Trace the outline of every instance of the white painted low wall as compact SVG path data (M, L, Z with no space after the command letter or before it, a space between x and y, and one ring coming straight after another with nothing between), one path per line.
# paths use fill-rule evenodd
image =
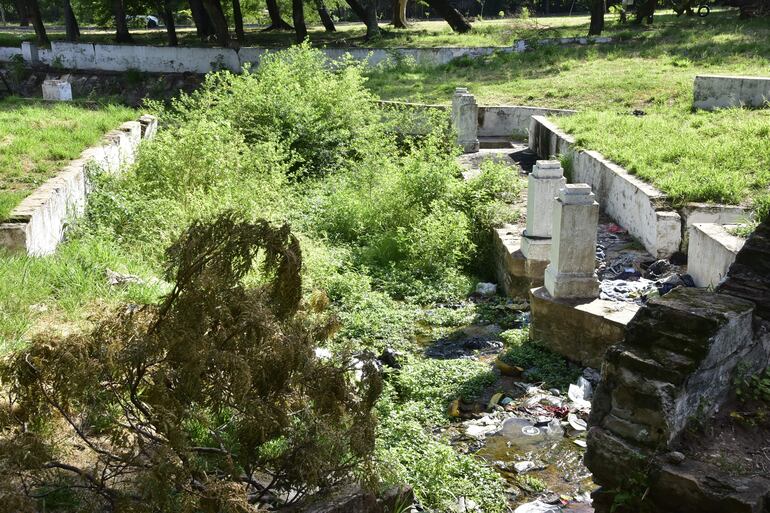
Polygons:
M738 253L745 243L745 239L730 234L725 226L714 223L694 223L690 228L688 254L688 272L698 287L716 287L727 274Z
M679 210L683 223L683 239L681 247L683 252L688 252L689 233L694 223L713 223L721 225L733 225L743 223L747 221L749 214L748 210L741 206L717 204L697 203L692 202L687 204Z
M542 116L571 115L577 112L573 110L555 109L525 106L480 106L478 117L478 137L517 137L526 138L528 135L532 116Z
M206 73L213 70L228 69L238 73L246 63L255 67L266 52L278 50L256 47L245 47L238 50L224 48L143 46L133 45L114 45L53 41L50 50L39 49L37 63L32 59L24 59L31 64L42 64L77 70L125 71L131 69L153 73L180 72ZM501 47L391 48L324 48L320 49L332 60L341 60L348 55L354 59L373 65L407 59L423 65L441 65L461 57L474 58L500 53L522 52L533 46L544 44L598 44L611 42L611 38L564 38L531 42L519 41L511 46ZM6 62L21 52L19 48L0 48L0 62Z
M721 76L711 75L697 75L694 81L694 95L693 106L700 109L711 110L728 107L747 107L758 108L767 107L770 102L770 77Z
M0 47L0 62L9 62L13 60L17 56L21 56L22 54L21 48L13 47Z
M89 190L88 173L92 165L104 172L116 173L134 162L136 152L142 139L153 137L157 128L157 120L152 116L142 116L139 121L128 122L106 135L100 144L84 150L79 158L71 162L54 177L48 180L20 203L11 213L6 222L0 223L0 246L10 251L24 252L32 256L40 256L53 253L63 238L68 220L78 217L84 211Z
M603 157L599 152L574 150L575 141L573 137L563 132L554 124L542 116L532 116L529 134L529 146L540 158L547 159L556 156L564 156L572 160L572 172L569 178L572 183L586 183L590 185L603 211L628 230L630 234L637 238L652 255L661 258L669 257L680 248L682 224L680 215L668 207L665 194L648 184L630 174L626 170Z

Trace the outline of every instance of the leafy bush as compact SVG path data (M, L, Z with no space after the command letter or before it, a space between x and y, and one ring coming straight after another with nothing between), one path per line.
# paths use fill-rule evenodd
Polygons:
M175 284L160 304L127 306L108 315L90 334L75 334L62 339L41 338L0 364L0 378L12 401L3 404L0 427L0 478L16 484L12 500L25 508L48 489L65 489L78 511L110 511L162 512L195 511L224 513L254 511L249 501L292 489L292 501L308 490L324 490L365 469L374 448L373 408L381 390L381 381L372 363L365 363L361 381L352 385L345 356L341 365L315 357L314 348L334 331L337 322L324 312L326 305L320 298L303 306L301 299L301 254L298 241L286 226L275 228L265 221L250 223L233 213L223 214L210 223L194 223L167 252L166 278ZM246 287L243 280L254 271L260 275L257 286Z

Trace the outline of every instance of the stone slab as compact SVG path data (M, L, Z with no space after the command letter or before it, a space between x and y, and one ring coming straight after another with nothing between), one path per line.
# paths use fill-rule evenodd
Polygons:
M741 107L761 108L767 107L770 100L770 77L730 76L706 75L697 75L694 80L693 95L693 106L698 109L715 110L720 108Z
M493 258L495 265L495 272L498 284L506 295L513 298L528 298L530 288L542 286L544 273L547 261L528 260L521 251L521 235L523 228L516 225L507 225L493 230Z
M532 339L540 341L551 350L585 366L600 368L606 351L612 345L622 341L625 335L625 328L639 309L638 305L631 303L619 303L597 299L590 300L558 299L552 298L544 287L530 289L530 303L532 320L530 335Z
M693 223L689 230L688 265L687 269L697 287L716 287L726 276L738 253L746 241L728 232L730 225L726 226L713 223Z

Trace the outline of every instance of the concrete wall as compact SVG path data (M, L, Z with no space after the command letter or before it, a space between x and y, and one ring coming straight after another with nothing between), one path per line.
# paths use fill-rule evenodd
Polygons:
M770 77L717 76L713 75L697 75L694 81L694 95L693 106L700 109L711 110L728 107L748 107L759 108L766 107L770 101Z
M527 137L532 116L570 115L578 112L573 110L553 109L524 106L480 106L478 120L478 137Z
M52 42L50 50L40 49L39 63L60 66L66 69L120 71L135 69L145 72L163 73L168 72L184 72L203 73L222 68L237 72L246 64L257 65L268 49L256 47L245 47L238 50L221 48L178 48L154 46L115 45L63 42ZM533 46L549 44L593 44L610 43L611 38L567 38L529 42L521 40L510 46L500 47L393 48L325 48L321 49L331 60L339 60L348 55L356 60L365 61L370 65L377 65L388 61L395 62L402 59L414 60L417 64L441 65L460 57L475 58L499 53L522 52ZM21 53L19 48L0 48L0 62L8 61L14 55Z
M8 219L0 225L0 246L10 251L23 252L33 256L40 256L53 253L63 238L68 222L83 213L90 190L88 179L89 173L95 171L119 173L124 167L133 163L140 140L154 136L158 122L153 116L142 116L139 121L123 123L118 129L107 133L101 143L83 151L79 158L71 162L54 177L48 180L13 209Z
M624 169L603 157L600 153L593 151L580 151L573 148L575 142L574 138L563 132L554 124L541 116L532 116L529 134L529 147L541 158L547 159L556 156L564 156L571 160L571 174L569 178L572 183L586 183L591 186L602 209L606 213L638 239L651 254L659 258L669 257L680 248L682 224L680 215L667 206L666 196L659 190L631 175Z
M688 255L688 272L698 287L716 287L726 276L738 253L744 244L745 240L729 233L724 225L712 223L694 223L690 228Z

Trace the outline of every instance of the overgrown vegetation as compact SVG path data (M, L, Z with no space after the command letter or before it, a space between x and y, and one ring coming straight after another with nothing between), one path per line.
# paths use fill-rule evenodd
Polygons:
M447 441L433 434L433 428L449 423L445 413L449 397L476 393L490 378L489 367L472 361L426 362L416 338L425 309L447 311L438 324L456 322L469 313L449 313L453 308L430 306L438 300L456 304L468 296L473 260L484 252L489 225L512 219L503 201L521 188L520 180L500 166L488 166L474 181L462 181L453 150L445 144L445 118L428 124L436 129L420 137L404 136L410 118L396 113L384 119L363 87L360 69L349 65L330 72L319 52L299 47L265 58L258 71L237 76L225 72L209 77L202 90L159 109L166 127L154 141L145 144L134 167L121 176L95 175L88 211L56 256L33 261L25 257L0 257L0 274L11 278L0 286L14 293L0 296L0 308L13 314L0 327L4 342L28 353L9 352L12 361L27 353L42 360L63 354L77 342L82 349L62 362L88 357L94 360L85 377L121 362L113 359L134 354L133 365L172 347L167 344L200 338L209 353L192 350L160 364L176 384L176 367L199 362L201 371L220 357L231 363L224 367L244 378L250 374L237 358L248 358L254 370L273 353L217 351L230 325L234 341L248 339L235 326L243 314L232 311L231 295L265 294L272 283L259 275L266 268L260 258L254 271L247 273L245 254L236 258L239 279L218 288L201 274L201 316L162 320L165 336L148 329L160 315L178 288L178 274L165 274L166 247L171 246L171 262L181 262L186 240L196 248L191 254L206 254L205 237L224 243L231 229L215 230L208 223L227 211L236 210L240 226L290 223L303 254L302 295L307 306L295 314L307 320L291 329L309 330L300 354L324 339L310 321L324 315L335 315L342 329L324 345L336 362L350 363L350 355L396 347L404 356L401 371L386 373L383 396L377 405L376 468L380 486L409 482L425 506L446 510L458 493L477 502L487 512L501 511L505 504L498 476L471 456L456 454ZM194 389L183 404L174 403L180 419L196 420L162 427L154 416L136 425L167 437L177 454L185 454L193 442L203 447L220 437L233 458L228 467L214 457L202 468L210 478L226 483L246 453L229 430L232 411L216 410L213 388ZM62 393L78 393L82 402L67 405L80 415L110 404L93 384L87 391L64 387ZM284 476L284 482L326 487L335 473L314 474L299 461L295 473ZM332 368L321 362L299 372L290 386L310 395L319 378L304 371ZM94 313L115 309L125 312L125 301L151 306L135 307L92 332ZM105 282L106 269L139 276L132 284L111 286ZM66 425L53 418L34 433L55 438ZM191 474L166 474L163 481L183 495L190 488L178 487ZM360 454L329 441L322 447L339 457ZM228 407L240 400L233 376L227 394ZM12 372L4 378L3 387L18 387L21 378ZM289 447L278 444L271 458L293 454ZM140 399L162 403L166 389ZM328 297L327 314L315 313L313 305L323 305ZM118 407L106 421L121 419L123 404ZM189 322L194 334L171 329ZM322 123L323 135L307 130L314 123ZM268 460L264 467L271 469L288 461ZM292 424L288 433L311 436ZM235 491L218 486L219 499ZM203 372L188 378L204 380L212 376ZM365 469L358 465L352 474L362 478ZM136 487L142 500L156 500ZM117 387L125 385L121 376L113 376ZM65 339L61 346L42 340ZM319 433L314 421L304 426ZM62 311L70 323L61 327ZM61 374L40 378L64 380ZM145 356L140 344L151 344ZM247 318L262 312L256 307Z
M5 219L9 213L19 202L44 181L54 175L64 163L78 156L82 150L95 143L107 132L116 128L123 122L135 118L135 112L128 108L111 105L102 105L97 108L81 105L64 103L50 104L13 98L0 101L0 220Z
M538 342L529 339L528 328L504 331L501 336L505 340L506 349L499 358L504 362L527 370L527 379L533 382L541 383L544 388L556 388L562 390L567 390L570 384L575 382L581 372L580 368L570 363L560 356L552 352Z

